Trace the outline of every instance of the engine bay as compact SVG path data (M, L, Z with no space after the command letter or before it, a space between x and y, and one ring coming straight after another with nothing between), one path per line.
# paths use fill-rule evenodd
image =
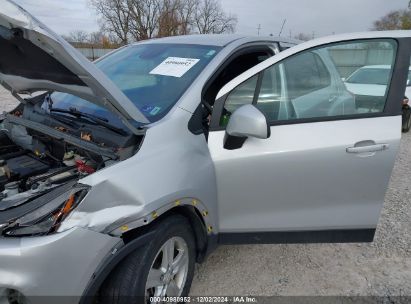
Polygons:
M138 150L142 138L132 134L118 134L98 125L85 123L79 124L76 118L55 119L46 113L36 104L26 104L3 116L0 120L0 211L18 207L57 187L70 182L74 182L107 166L130 157Z
M19 206L43 193L69 181L74 180L95 172L101 165L96 160L82 156L74 151L71 151L64 154L63 159L60 160L45 156L37 155L14 144L7 136L3 130L0 135L0 211Z

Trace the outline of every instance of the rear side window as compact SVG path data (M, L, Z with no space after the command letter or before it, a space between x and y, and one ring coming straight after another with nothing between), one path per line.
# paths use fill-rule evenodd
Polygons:
M307 52L291 58L287 62L285 68L288 84L289 96L292 98L296 98L307 94L311 92L325 88L331 85L331 77L321 58L313 52Z

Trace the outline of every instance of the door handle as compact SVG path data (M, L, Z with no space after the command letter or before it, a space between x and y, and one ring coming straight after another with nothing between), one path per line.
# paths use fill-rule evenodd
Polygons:
M361 146L356 146L347 148L346 151L348 153L360 153L375 152L387 150L389 148L389 144L373 144L375 145Z

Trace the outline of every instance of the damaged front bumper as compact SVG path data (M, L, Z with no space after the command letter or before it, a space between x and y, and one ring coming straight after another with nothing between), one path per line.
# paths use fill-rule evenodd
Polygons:
M18 295L25 300L21 302L38 303L44 303L46 299L52 297L60 303L74 303L78 302L85 288L99 265L121 241L121 239L82 228L74 228L64 232L42 237L0 238L0 303L8 303L7 294Z

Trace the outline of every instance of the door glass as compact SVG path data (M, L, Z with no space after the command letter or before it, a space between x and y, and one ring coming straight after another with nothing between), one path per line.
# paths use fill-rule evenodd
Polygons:
M305 52L286 61L285 68L288 87L288 94L291 99L295 99L308 94L331 86L331 76L319 54L314 52Z
M249 103L253 102L267 117L269 121L322 118L326 117L360 115L366 113L383 113L387 97L388 89L391 78L397 45L394 40L386 39L375 39L366 41L338 43L308 50L290 57L272 66L261 73L261 87L254 88L257 84L257 75L236 88L230 95L226 104L226 109L230 112L236 108L232 104L244 104L245 99ZM253 97L254 92L257 96Z
M225 106L226 110L231 113L235 111L235 110L243 105L248 104L252 104L253 102L258 79L258 75L251 78L244 82L231 92L226 101Z
M281 77L280 66L275 66L277 68L269 69L263 72L262 77L262 83L261 88L258 95L257 100L256 107L266 115L268 120L276 119L279 115L280 108L280 104L282 99L281 81Z

